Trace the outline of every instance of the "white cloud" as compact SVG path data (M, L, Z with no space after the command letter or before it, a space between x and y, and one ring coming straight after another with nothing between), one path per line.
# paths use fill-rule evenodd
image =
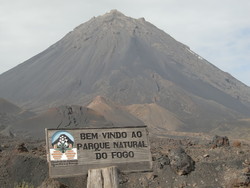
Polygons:
M42 51L57 41L74 28L94 16L102 15L112 9L118 9L126 15L134 18L144 17L150 22L166 32L179 41L189 46L194 51L223 70L229 72L234 76L250 85L250 67L249 63L250 59L249 53L250 47L250 24L249 20L250 14L250 0L244 0L237 1L233 0L212 0L208 1L194 0L124 0L105 0L101 1L89 0L75 0L71 1L67 0L7 0L0 0L0 73L5 71Z

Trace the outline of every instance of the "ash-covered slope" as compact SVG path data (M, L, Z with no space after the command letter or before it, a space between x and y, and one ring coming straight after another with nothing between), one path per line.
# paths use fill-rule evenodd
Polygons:
M118 105L100 96L98 96L86 107L94 110L104 116L106 120L111 122L115 125L113 126L135 126L144 125L145 123L136 118L136 117L128 112L125 107Z
M2 98L0 98L0 131L4 129L13 123L17 121L21 121L21 120L29 118L35 115L34 113L27 110L25 110L14 104Z
M108 122L102 115L95 111L91 109L80 106L75 105L71 106L60 106L55 108L51 108L44 112L36 116L19 121L17 121L3 131L2 134L10 133L17 136L28 137L39 139L44 139L44 132L45 128L62 129L69 128L67 129L74 128L96 127L100 127L107 126L105 127L113 126L113 122Z
M225 119L233 119L250 114L250 88L237 80L227 73L220 70L192 51L186 46L178 42L170 36L143 19L132 19L115 10L104 15L92 19L76 28L61 40L44 51L0 76L0 97L4 97L14 102L34 109L69 104L86 104L99 95L124 105L143 103L156 103L170 111L191 128L196 129L209 129Z
M23 110L21 108L14 104L2 98L0 98L0 113L3 114L3 113L10 114L17 114L22 112Z
M179 131L183 129L184 128L183 124L175 115L164 108L154 103L150 103L152 104L135 104L127 106L126 107L127 110L132 114L139 119L144 122L144 124L148 125L150 132L166 133L170 131Z

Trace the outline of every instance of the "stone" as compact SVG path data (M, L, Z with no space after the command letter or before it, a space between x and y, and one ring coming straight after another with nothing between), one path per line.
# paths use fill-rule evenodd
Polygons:
M203 158L208 158L209 156L209 154L205 154L204 156L203 154Z
M212 141L212 148L221 147L229 146L230 144L229 145L229 141L228 137L224 136L224 137L216 135L215 135Z
M237 148L241 147L241 142L237 140L235 141L233 141L232 146L235 147L239 147Z
M158 159L160 167L161 170L165 165L169 165L170 164L170 160L169 160L168 156L164 155L161 155L159 159Z
M246 160L243 162L243 165L247 166L250 165L250 161L248 159L244 159Z
M250 176L250 167L247 167L245 168L241 171L245 174L249 174Z
M22 144L17 145L16 150L21 153L24 152L28 152L28 149L26 148L24 143L20 143Z
M170 164L172 169L179 175L186 175L188 174L195 169L195 163L193 159L188 155L186 153L184 149L180 147L179 148L173 149L170 152L168 156L170 160Z

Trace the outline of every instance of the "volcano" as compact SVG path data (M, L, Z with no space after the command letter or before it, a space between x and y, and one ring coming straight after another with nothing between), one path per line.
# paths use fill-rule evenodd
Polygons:
M88 105L94 97L101 96L118 104L126 106L136 104L158 104L157 110L163 108L181 123L184 130L207 131L231 121L250 116L250 88L227 73L219 69L194 52L187 46L179 42L164 32L142 18L136 19L128 17L116 10L112 11L101 16L95 17L77 27L60 40L44 51L12 69L0 75L0 96L22 107L36 111L63 105Z

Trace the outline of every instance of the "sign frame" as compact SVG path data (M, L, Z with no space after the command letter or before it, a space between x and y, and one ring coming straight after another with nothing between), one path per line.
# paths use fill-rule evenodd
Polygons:
M45 128L46 140L46 145L47 159L49 167L49 176L52 178L57 178L79 176L87 174L89 169L102 168L112 166L116 166L121 172L147 172L152 171L152 155L150 149L147 126L128 126L124 127L97 127L75 128L49 129ZM59 141L63 142L65 138L69 147L61 147L52 145ZM70 145L72 140L76 140L74 144ZM66 157L71 156L71 159Z

